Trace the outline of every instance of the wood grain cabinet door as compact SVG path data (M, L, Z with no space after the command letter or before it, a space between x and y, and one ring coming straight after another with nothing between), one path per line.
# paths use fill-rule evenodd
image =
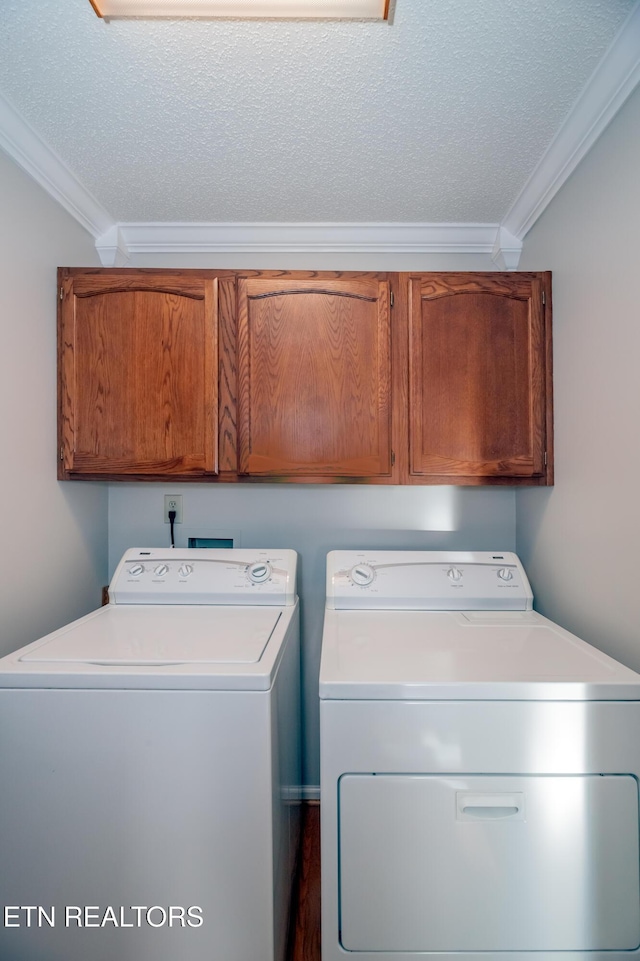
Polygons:
M391 368L388 280L374 279L315 279L239 279L238 290L238 426L239 472L250 475L377 477L391 475L390 428L390 390Z
M545 314L543 295L546 275L498 274L433 274L410 278L410 471L412 475L457 479L508 478L518 479L544 477L546 466L547 393Z
M216 472L217 455L217 280L162 272L127 271L61 272L61 303L59 333L61 475L139 475L190 476Z

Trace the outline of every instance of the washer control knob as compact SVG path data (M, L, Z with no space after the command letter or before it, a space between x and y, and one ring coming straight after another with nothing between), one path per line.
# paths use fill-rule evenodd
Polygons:
M193 566L189 564L183 564L179 566L178 572L180 577L185 578L189 576L193 571Z
M371 584L375 577L375 571L369 564L357 564L350 570L350 578L353 584L360 586L367 586Z
M169 569L168 565L164 564L161 564L154 568L154 573L158 576L162 577L168 573Z
M136 563L131 566L128 571L129 575L136 577L143 573L145 569L143 565Z
M451 567L447 572L448 577L455 582L461 580L462 576L462 571L455 567Z
M501 568L498 572L498 576L501 580L505 581L509 581L513 579L513 572L508 568Z
M267 562L254 562L247 567L247 575L250 581L255 584L263 583L268 580L272 572L271 565Z

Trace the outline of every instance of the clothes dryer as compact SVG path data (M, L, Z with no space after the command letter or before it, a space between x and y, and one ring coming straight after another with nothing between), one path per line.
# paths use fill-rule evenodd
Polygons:
M283 961L299 819L299 634L294 551L132 549L123 556L110 585L108 605L0 660L0 897L5 915L0 931L0 957L20 961L247 961Z
M327 557L327 597L320 676L322 837L322 961L408 961L412 958L434 961L521 961L537 957L550 961L621 961L638 955L640 932L638 785L640 774L640 676L532 610L531 588L517 556L507 553L337 551Z

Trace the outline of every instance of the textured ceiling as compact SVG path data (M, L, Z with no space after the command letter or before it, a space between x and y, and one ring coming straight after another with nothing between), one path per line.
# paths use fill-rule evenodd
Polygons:
M116 221L177 221L500 222L536 165L633 5L631 0L396 0L394 23L274 21L100 21L86 0L0 0L0 88Z

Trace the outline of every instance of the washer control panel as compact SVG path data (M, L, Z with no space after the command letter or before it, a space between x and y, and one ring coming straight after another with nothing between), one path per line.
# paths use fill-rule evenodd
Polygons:
M207 549L141 549L129 549L121 560L114 574L109 589L110 604L173 604L266 605L289 606L295 604L297 553L289 550Z
M510 552L383 551L379 552L333 551L327 557L327 607L333 609L454 610L531 610L533 598L528 580L518 557Z

